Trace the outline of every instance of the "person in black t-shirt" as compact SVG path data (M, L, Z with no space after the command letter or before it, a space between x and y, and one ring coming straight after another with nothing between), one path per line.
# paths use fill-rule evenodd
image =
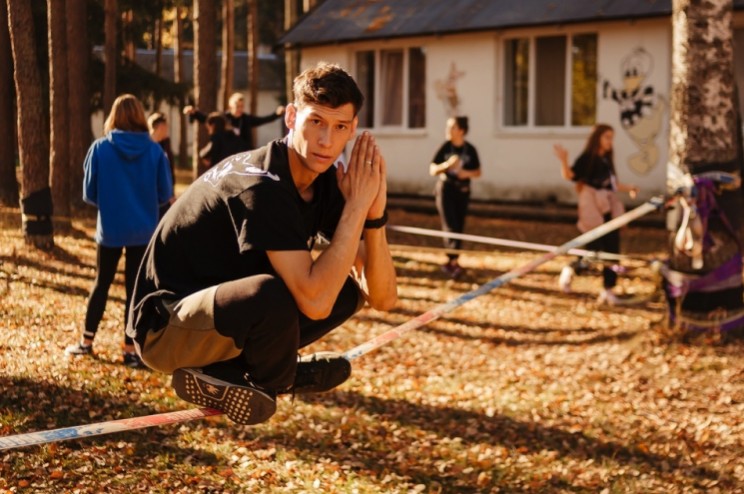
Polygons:
M285 121L290 135L261 148L231 156L202 175L183 194L160 223L149 244L137 278L128 329L144 362L153 369L173 375L172 383L177 395L186 401L221 410L238 423L253 424L267 420L275 411L277 394L327 391L344 382L351 373L351 363L340 354L326 352L298 357L298 350L317 340L350 317L367 302L377 310L390 310L397 301L396 276L385 233L387 191L385 162L373 137L367 131L357 137L345 168L335 166L347 143L355 136L363 96L351 76L337 65L323 63L300 74L294 81L294 102L287 107ZM310 253L317 237L323 237L330 242L316 258Z
M439 177L435 190L435 196L436 206L441 219L443 232L463 233L470 197L470 185L471 179L480 177L481 173L479 157L475 147L464 139L469 129L468 118L461 116L447 119L446 134L447 140L437 151L429 168L430 175ZM444 247L452 250L447 254L448 260L441 268L453 278L460 276L462 269L458 262L459 254L453 251L461 248L462 241L458 239L444 238Z
M240 92L232 94L229 100L229 106L228 111L224 112L224 116L228 125L226 127L245 142L246 149L250 150L255 148L252 132L253 128L278 120L284 113L285 107L281 105L277 106L276 110L272 113L264 116L256 116L244 112L244 97ZM188 116L190 122L196 120L202 123L207 121L208 115L190 105L183 108L183 113Z
M596 124L587 140L584 150L570 168L568 162L568 151L558 143L554 147L555 153L561 163L562 176L566 179L575 182L578 195L578 219L577 226L582 233L590 230L624 213L625 208L615 192L628 192L631 198L635 198L639 188L618 181L613 160L613 147L614 131L611 126L604 124ZM618 267L603 265L603 288L598 299L599 303L617 304L619 300L612 290L616 284ZM586 245L586 249L611 253L620 253L620 230L615 230ZM572 279L575 274L585 269L586 263L580 259L563 269L559 278L559 285L564 292L569 292Z
M199 151L199 155L205 165L205 169L208 169L230 156L250 149L245 141L226 128L226 121L224 116L219 112L211 112L206 121L209 137L209 142Z

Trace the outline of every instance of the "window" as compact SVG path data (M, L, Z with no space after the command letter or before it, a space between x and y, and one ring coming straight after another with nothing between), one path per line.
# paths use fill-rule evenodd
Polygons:
M508 40L506 45L505 56L505 73L506 81L504 99L504 123L510 126L527 125L528 119L529 49L529 41L525 39Z
M365 103L359 115L359 125L366 128L383 127L408 128L421 128L425 126L426 119L425 110L425 54L423 48L416 47L405 49L393 49L360 51L355 54L355 78L365 98Z
M597 34L580 34L569 36L560 35L517 38L506 40L504 47L504 106L503 121L505 126L538 127L583 126L593 125L596 119L597 63Z
M375 60L374 52L370 51L363 51L356 54L356 81L365 98L365 101L359 113L359 126L369 128L374 127L373 113L372 109L375 107L374 91L375 69L374 58Z

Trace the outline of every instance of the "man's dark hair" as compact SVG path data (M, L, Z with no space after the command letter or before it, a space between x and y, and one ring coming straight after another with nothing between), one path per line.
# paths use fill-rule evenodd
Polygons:
M318 104L332 108L337 108L350 102L354 108L354 116L358 114L364 102L364 97L353 78L343 69L338 65L320 61L314 68L308 69L295 78L293 86L295 105L299 107L305 104Z

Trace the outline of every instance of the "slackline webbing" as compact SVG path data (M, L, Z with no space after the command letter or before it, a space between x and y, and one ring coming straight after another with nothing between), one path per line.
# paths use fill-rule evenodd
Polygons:
M618 217L565 243L542 256L520 267L516 268L473 290L449 302L441 304L409 321L387 331L370 340L347 351L342 355L350 360L354 360L401 336L408 331L421 327L475 298L485 294L532 270L554 258L617 229L642 216L663 206L664 202L662 197L655 197ZM157 426L168 425L213 416L222 415L221 411L210 408L195 408L95 423L0 437L0 451L26 446L43 444L72 439L78 439Z
M428 236L457 239L490 245L549 252L554 250L556 246L551 245L497 238L451 232L446 232L435 230L406 226L390 225L385 228L392 231ZM618 261L630 258L628 256L606 252L572 248L565 253L568 254L611 261Z

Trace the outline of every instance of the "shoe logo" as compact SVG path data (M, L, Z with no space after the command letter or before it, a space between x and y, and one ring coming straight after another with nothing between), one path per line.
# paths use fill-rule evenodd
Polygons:
M210 394L211 395L216 395L220 392L219 388L213 385L209 384L208 383L205 387L206 392Z

